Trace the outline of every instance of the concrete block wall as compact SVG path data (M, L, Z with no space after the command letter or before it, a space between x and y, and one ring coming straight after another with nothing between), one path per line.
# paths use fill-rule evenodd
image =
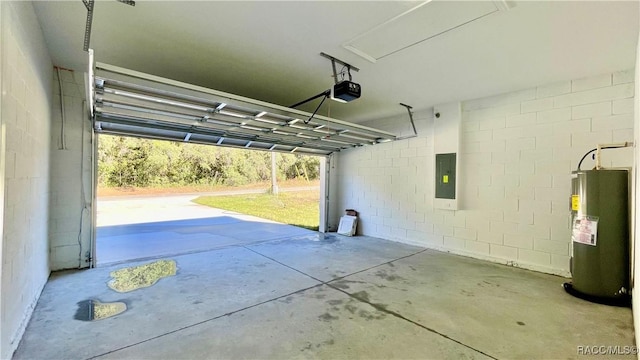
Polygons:
M0 150L4 169L0 175L3 182L2 225L0 301L1 305L0 320L0 359L10 358L17 346L49 274L47 230L48 226L49 174L49 139L50 135L52 63L45 45L43 35L30 2L11 2L1 1L0 5L1 25L1 86L2 90L0 123L4 134Z
M91 264L86 261L90 255L91 216L92 212L91 206L93 190L91 180L92 167L91 162L92 148L91 125L85 105L84 73L59 69L54 71L52 88L53 96L51 140L51 167L49 233L51 270L56 270L87 267ZM60 98L64 93L64 132L62 128L62 110Z
M640 147L636 146L635 149L633 186L632 209L632 245L631 249L632 259L631 289L632 295L632 306L634 325L634 329L640 329L640 296L637 295L635 284L640 277L640 266L638 262L640 259L640 245L638 244L640 237L640 224L638 220L640 217L640 213L638 207L640 203L640 193L637 187L640 171L639 167L640 163ZM636 143L640 140L640 96L634 97L634 135ZM639 31L636 52L635 75L635 93L640 95L640 29ZM636 331L636 346L640 346L640 336L638 336Z
M419 136L411 139L340 152L338 183L340 208L354 208L361 212L360 227L363 234L414 244L555 274L569 275L570 230L569 221L570 174L584 153L602 143L633 141L634 95L634 70L627 70L547 85L463 102L459 188L460 211L433 209L433 117L429 112L416 116ZM631 167L633 163L633 149L603 151L603 165L609 167ZM395 118L365 124L391 130L395 122L402 129L406 120ZM594 162L588 158L583 164L583 169L593 168Z

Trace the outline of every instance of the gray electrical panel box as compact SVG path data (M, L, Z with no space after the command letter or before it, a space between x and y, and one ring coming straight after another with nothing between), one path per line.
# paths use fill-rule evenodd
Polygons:
M456 199L456 189L455 185L456 181L456 153L448 153L446 154L436 154L436 182L435 197L442 199Z

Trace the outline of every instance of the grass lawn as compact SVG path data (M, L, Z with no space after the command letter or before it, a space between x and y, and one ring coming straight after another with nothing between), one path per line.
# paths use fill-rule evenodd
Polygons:
M250 215L283 223L297 226L313 230L318 230L319 224L319 191L304 191L280 193L279 195L263 194L250 194L226 196L203 196L193 200L196 203L203 205Z

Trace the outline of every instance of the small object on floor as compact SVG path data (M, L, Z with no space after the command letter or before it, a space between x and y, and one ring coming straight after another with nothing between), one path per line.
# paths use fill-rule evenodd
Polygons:
M355 216L346 215L341 217L337 233L343 235L347 236L351 236L355 235L356 231L357 223L357 217Z

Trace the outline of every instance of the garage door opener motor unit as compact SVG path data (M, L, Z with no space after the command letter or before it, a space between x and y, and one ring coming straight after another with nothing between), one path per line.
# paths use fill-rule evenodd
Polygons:
M332 65L334 84L331 88L309 98L289 106L291 108L295 108L318 98L322 98L322 99L309 119L304 122L306 123L311 121L327 98L342 103L346 103L357 99L361 97L361 88L360 84L353 82L352 80L351 70L358 71L360 70L356 67L323 52L320 55L330 60ZM343 66L342 70L338 72L335 64L337 63ZM347 80L344 79L345 73L345 69L349 79ZM338 81L339 74L342 75L342 80Z
M333 85L331 89L330 97L332 100L345 103L356 99L360 98L361 94L361 89L360 85L351 81L345 80L340 82Z
M572 256L570 262L572 282L564 284L564 289L570 294L589 301L616 306L630 306L630 264L629 175L628 169L603 169L600 165L600 149L632 146L632 142L621 144L601 145L585 154L578 166L578 170L572 172L570 205L571 211L571 242ZM581 170L580 165L585 158L595 150L596 166L593 170Z

